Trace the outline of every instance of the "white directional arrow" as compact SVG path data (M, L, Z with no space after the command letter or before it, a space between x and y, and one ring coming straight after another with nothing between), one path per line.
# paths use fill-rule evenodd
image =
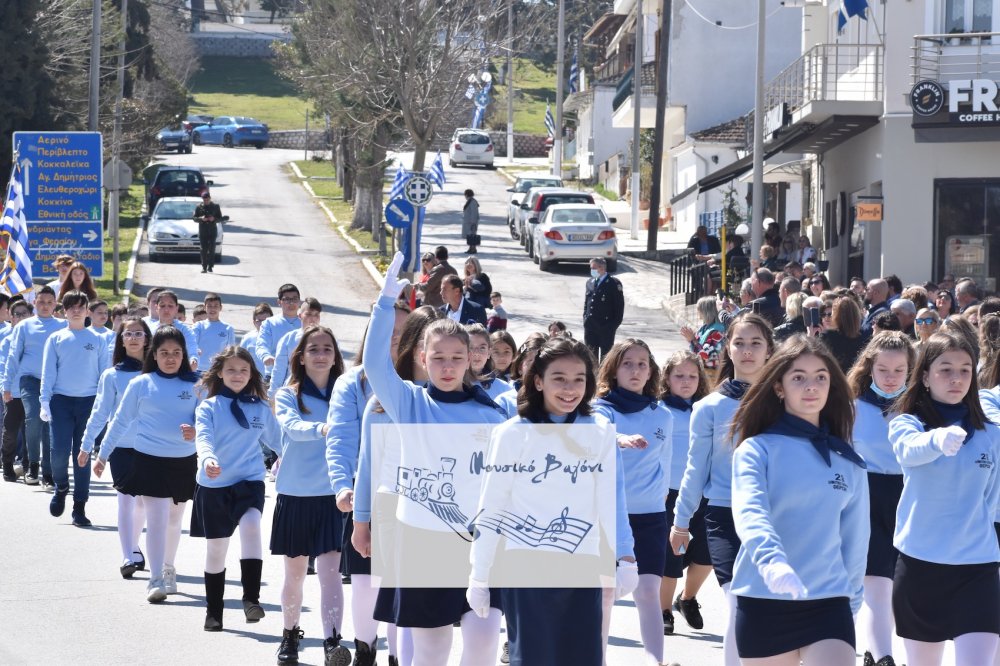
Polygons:
M408 224L411 220L410 216L406 214L395 204L391 204L390 209L403 221Z
M25 171L23 190L24 195L30 195L30 169L33 164L31 160L27 157L20 160L20 167Z
M88 230L83 234L83 238L88 241L93 242L98 238L98 234L93 230Z

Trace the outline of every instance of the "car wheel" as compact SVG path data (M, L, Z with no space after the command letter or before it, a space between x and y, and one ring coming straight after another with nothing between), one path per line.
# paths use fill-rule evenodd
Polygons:
M449 164L451 168L455 168L456 167L456 163L451 159L449 159Z
M152 263L158 263L160 260L160 256L157 254L151 252L150 254L149 252L149 261Z
M493 164L490 164L486 166L486 169L491 170L496 170L497 167Z
M265 147L265 144L262 143L258 143L254 145L256 149L261 150Z
M193 147L189 144L184 151L187 154L191 154L193 149L191 148Z
M192 141L194 145L202 145L202 141L201 136L199 133L196 133L192 134Z
M539 260L539 267L540 271L545 272L549 272L552 268L555 262L551 261L545 261Z
M608 273L613 273L617 271L618 263L616 259L607 260L606 269Z
M233 148L234 146L232 136L226 133L223 138L223 146L227 148Z
M537 253L535 252L533 247L532 246L532 251L530 256L531 256L533 263L541 265L540 264L540 259Z
M527 250L530 258L536 260L535 246L533 242L529 240Z

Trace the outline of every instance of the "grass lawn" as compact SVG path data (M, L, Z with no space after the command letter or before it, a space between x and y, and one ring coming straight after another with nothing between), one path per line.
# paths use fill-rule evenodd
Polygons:
M335 180L324 180L334 176L333 164L327 161L319 162L312 160L298 160L294 162L306 178L309 185L315 194L332 212L346 233L363 247L367 249L378 250L378 243L369 231L349 228L353 213L353 207L350 202L343 201L343 190ZM292 170L288 168L288 172L291 178L296 179Z
M144 187L141 183L135 183L129 189L128 195L121 197L121 211L119 219L119 291L122 292L127 276L128 265L132 255L132 248L137 234L139 217L143 199ZM121 301L121 295L116 297L113 292L113 243L111 237L105 237L104 242L104 278L94 280L98 294L101 299L113 304Z
M554 70L544 70L532 61L521 58L514 58L514 126L515 132L542 135L546 134L544 121L546 102L555 103L556 79ZM496 85L494 102L488 124L491 128L498 129L506 128L507 110L507 87L503 85ZM495 63L498 67L506 68L506 61L502 59Z
M251 116L265 123L273 130L304 129L306 110L311 108L308 102L301 97L293 84L277 75L269 59L211 56L201 58L202 67L192 81L188 112L195 114ZM311 119L310 123L321 123L316 119Z

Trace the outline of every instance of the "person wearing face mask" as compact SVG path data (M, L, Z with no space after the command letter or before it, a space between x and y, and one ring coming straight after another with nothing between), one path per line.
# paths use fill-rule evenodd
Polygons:
M624 300L622 283L607 273L607 264L604 258L598 257L591 260L590 265L591 279L587 282L583 317L584 331L584 341L598 360L609 352L614 343L616 331L622 323L624 312Z

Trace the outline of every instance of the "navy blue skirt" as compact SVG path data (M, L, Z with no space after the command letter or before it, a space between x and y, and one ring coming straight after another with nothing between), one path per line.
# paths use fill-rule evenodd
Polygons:
M501 593L506 617L510 662L511 666L602 666L602 590L598 588L504 588Z
M629 514L628 518L632 530L634 542L634 551L639 574L650 574L661 577L666 565L668 544L667 539L668 529L667 525L666 512L643 514Z
M114 487L118 487L124 480L131 468L133 464L135 452L134 448L126 447L115 448L108 459L109 466L111 471L112 481Z
M184 457L163 457L146 454L136 450L133 455L133 465L125 473L121 481L115 484L115 488L124 494L172 499L175 504L181 504L193 498L196 483L197 463L197 454Z
M738 596L735 623L735 636L739 657L743 659L766 658L797 650L822 640L841 640L855 648L855 629L849 599L845 597L810 600L777 600Z
M353 546L351 540L354 529L353 512L344 514L344 524L342 540L341 573L347 575L371 575L371 559L361 556Z
M720 586L732 582L734 564L741 542L737 534L731 507L711 506L707 507L705 515L706 539L715 573Z
M712 566L712 561L708 546L704 519L704 515L708 505L707 500L703 498L699 507L692 517L689 524L690 539L687 551L682 555L675 555L668 544L665 566L663 576L678 579L682 577L684 569L691 564L707 566ZM669 540L669 532L674 523L674 513L678 490L670 488L666 502L667 530Z
M190 536L212 539L231 537L236 530L241 519L248 510L255 509L263 513L265 498L264 481L241 481L229 486L217 488L196 485L194 496L190 530Z
M303 497L278 494L273 515L270 549L273 555L284 555L289 557L316 556L335 551L340 551L343 532L343 513L337 508L335 495L327 495Z
M870 514L871 532L867 558L866 575L893 579L899 553L893 545L893 538L895 530L896 512L903 488L903 476L879 474L869 472Z
M382 588L378 592L373 618L380 621L394 623L400 627L434 628L452 625L460 621L463 615L472 610L466 599L466 588ZM492 608L502 609L501 590L490 589L490 604Z

